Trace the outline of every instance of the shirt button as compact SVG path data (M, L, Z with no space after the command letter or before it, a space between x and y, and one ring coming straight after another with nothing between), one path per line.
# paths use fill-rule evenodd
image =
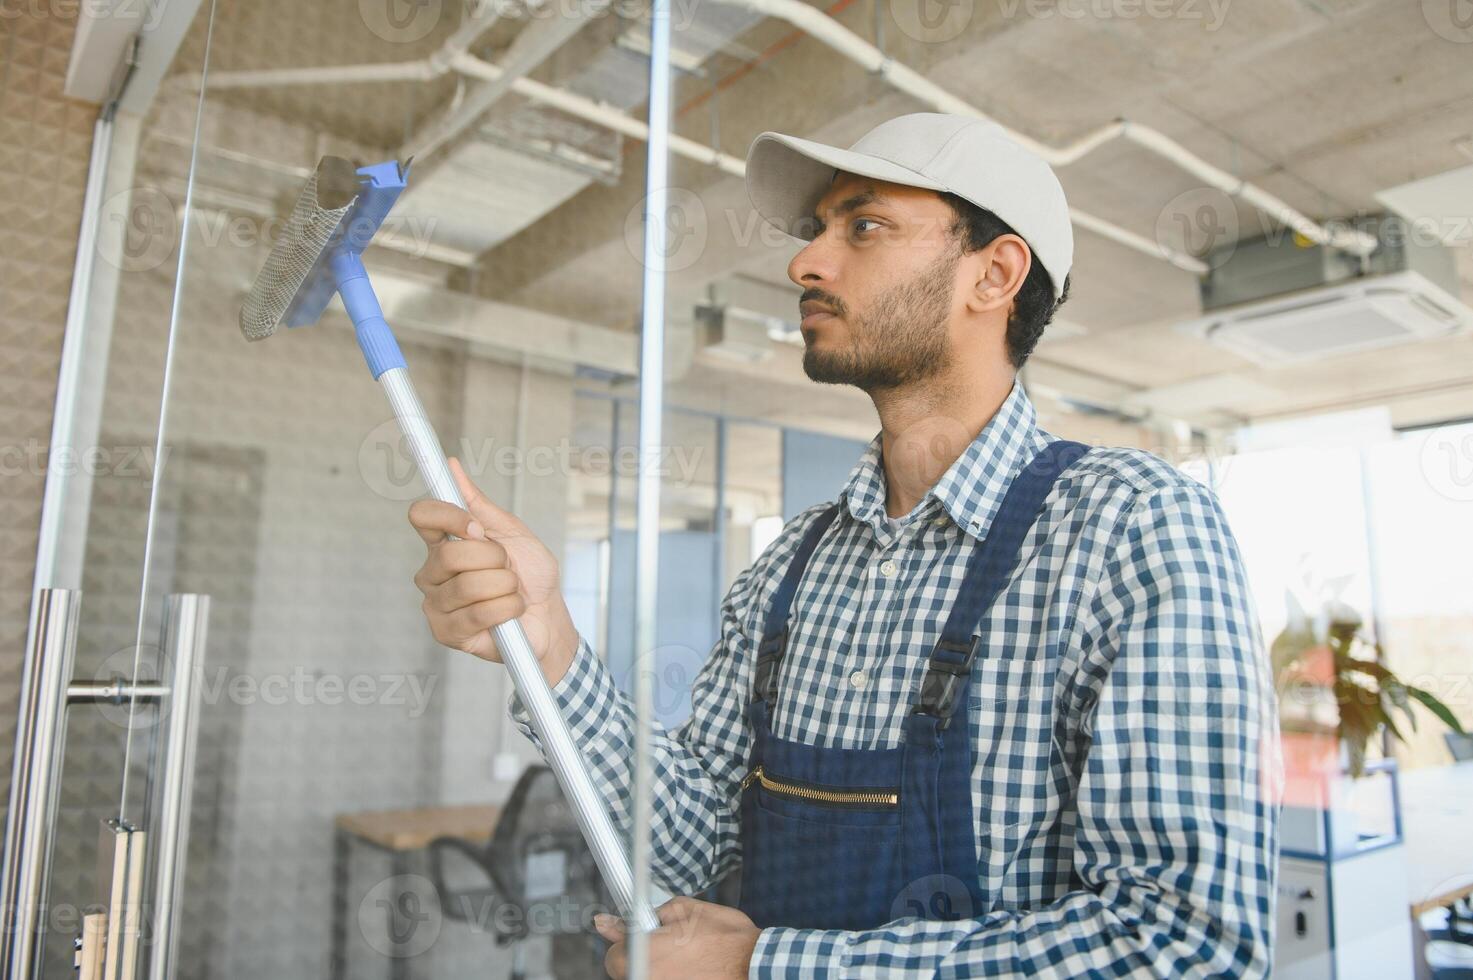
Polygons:
M849 679L852 686L856 688L863 688L867 680L865 673L861 670L855 670L850 674Z
M887 559L880 564L879 569L882 574L887 577L891 577L895 575L898 569L896 563L892 560Z
M937 527L946 527L949 523L949 519L945 516L939 516L933 519L933 525Z

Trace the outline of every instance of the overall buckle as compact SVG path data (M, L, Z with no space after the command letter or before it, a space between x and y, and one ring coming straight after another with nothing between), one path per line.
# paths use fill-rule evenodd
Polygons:
M947 729L954 711L957 691L961 684L968 676L980 643L980 636L973 636L964 644L956 644L943 639L939 640L931 653L919 696L914 712L931 715L940 719L940 729Z
M754 674L754 687L756 696L772 702L776 697L776 681L778 668L784 655L789 629L786 625L777 633L762 637L757 645L758 654Z

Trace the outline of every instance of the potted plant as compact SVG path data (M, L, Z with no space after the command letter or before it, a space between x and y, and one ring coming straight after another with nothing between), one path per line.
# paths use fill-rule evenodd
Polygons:
M1382 646L1363 635L1361 615L1343 603L1331 602L1317 624L1300 610L1270 647L1279 698L1282 728L1285 732L1334 737L1345 756L1345 768L1354 779L1364 775L1368 743L1384 729L1400 741L1406 741L1394 717L1399 712L1416 731L1417 717L1412 702L1420 703L1454 731L1461 733L1465 730L1447 706L1430 692L1402 681L1384 665Z

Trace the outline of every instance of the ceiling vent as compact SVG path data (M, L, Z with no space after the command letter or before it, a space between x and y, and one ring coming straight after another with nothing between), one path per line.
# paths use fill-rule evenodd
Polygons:
M1381 245L1363 262L1355 256L1292 240L1288 233L1241 242L1208 257L1212 269L1202 283L1203 316L1178 327L1266 367L1296 364L1451 335L1473 327L1473 312L1460 301L1453 255L1439 241L1419 241L1405 222L1392 216L1355 221L1357 227L1376 233Z

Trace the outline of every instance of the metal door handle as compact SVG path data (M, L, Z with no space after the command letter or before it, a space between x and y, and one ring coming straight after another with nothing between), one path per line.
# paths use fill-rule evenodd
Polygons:
M41 975L41 940L64 745L67 709L70 705L134 699L142 703L161 703L167 696L172 710L165 729L166 749L160 773L162 789L159 809L158 860L153 902L158 911L150 976L158 980L168 977L177 948L178 880L188 838L193 751L198 720L196 664L202 659L207 633L209 596L194 594L169 595L164 618L164 646L171 653L168 684L129 679L114 683L72 682L81 591L41 588L32 605L31 643L23 659L14 766L0 878L0 976L14 980L30 980ZM103 951L108 964L133 961L140 930L125 930L122 935L135 949ZM136 915L142 880L137 878L127 891L130 909L112 909L113 916Z
M0 875L0 913L5 917L0 942L0 973L21 980L39 973L39 930L45 905L50 848L65 735L66 684L72 675L80 597L79 590L41 589L32 606L30 633L33 639L23 661L14 764L5 834L3 871Z

